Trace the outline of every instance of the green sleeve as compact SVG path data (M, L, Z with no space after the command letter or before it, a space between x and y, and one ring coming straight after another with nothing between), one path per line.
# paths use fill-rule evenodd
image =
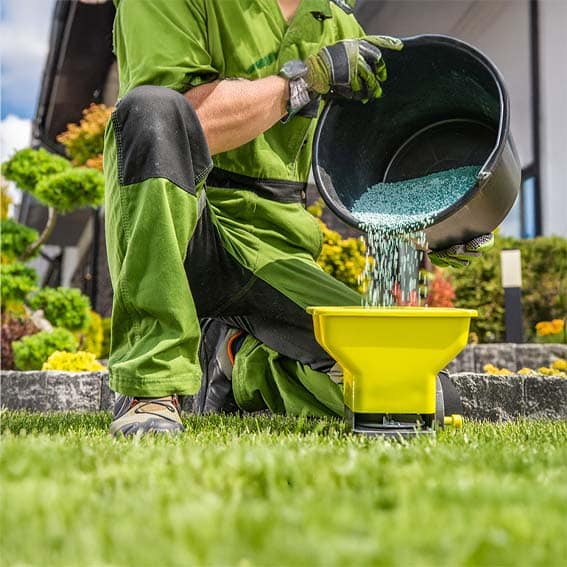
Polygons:
M138 85L152 85L168 87L180 92L185 92L190 88L214 80L218 75L218 70L213 67L208 47L206 13L202 0L120 0L117 4L117 9L114 27L114 47L118 62L120 83L120 97Z
M331 6L336 24L337 37L336 41L348 39L354 39L363 37L367 35L353 14L348 15L340 8L333 4Z

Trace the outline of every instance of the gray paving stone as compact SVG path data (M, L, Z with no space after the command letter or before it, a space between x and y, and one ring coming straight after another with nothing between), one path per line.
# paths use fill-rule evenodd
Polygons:
M100 406L100 411L112 411L114 407L115 397L115 392L110 389L108 372L101 372L101 383Z
M544 377L526 376L524 385L525 407L525 416L532 418L567 419L567 379L559 377Z
M505 421L520 417L524 414L523 391L523 376L518 375L508 376L496 376L484 374L464 373L458 373L450 376L457 389L461 395L464 418L494 421Z
M516 345L509 343L500 343L488 345L476 345L473 347L474 357L474 372L479 373L483 373L485 364L492 364L500 368L507 368L513 371L517 370L516 361Z
M46 373L39 371L22 372L20 371L4 371L0 373L0 406L7 409L16 410L43 411L47 411L46 398Z
M56 371L46 371L46 409L49 411L98 411L100 407L101 385L101 372L86 372L76 373Z

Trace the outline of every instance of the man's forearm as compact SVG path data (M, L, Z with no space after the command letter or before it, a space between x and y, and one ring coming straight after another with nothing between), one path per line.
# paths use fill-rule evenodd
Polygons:
M218 81L193 88L184 95L191 102L200 120L212 155L238 147L250 141L269 128L285 115L288 96L288 83L286 79L276 76L272 76L252 81L246 80L228 80Z

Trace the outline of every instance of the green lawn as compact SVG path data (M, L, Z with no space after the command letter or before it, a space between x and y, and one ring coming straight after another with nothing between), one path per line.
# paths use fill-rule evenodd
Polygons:
M189 565L286 566L414 565L567 566L567 423L529 421L503 425L467 423L462 431L439 433L437 440L423 439L402 443L346 435L342 423L278 418L187 418L187 433L176 438L111 439L107 433L110 418L108 414L43 416L16 412L1 413L0 534L0 565L118 565L185 566Z

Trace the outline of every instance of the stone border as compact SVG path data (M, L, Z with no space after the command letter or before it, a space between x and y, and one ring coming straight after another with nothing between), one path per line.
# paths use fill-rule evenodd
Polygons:
M505 421L524 417L531 418L544 418L562 420L567 420L567 379L562 377L544 376L529 376L516 374L504 376L470 373L459 373L450 375L452 381L460 393L463 406L463 416L467 418L494 421Z
M452 374L451 378L461 395L464 409L463 414L465 418L495 421L509 420L524 417L534 418L567 419L567 378L515 375L497 376L468 372ZM48 411L109 411L113 408L114 394L108 386L108 372L67 373L54 371L35 371L29 372L5 371L0 374L0 406L11 410Z
M0 375L0 406L11 410L48 411L104 411L112 409L114 402L114 394L108 384L108 372L104 371L75 373L55 371L32 371L28 372L12 371L2 371Z
M485 364L491 364L499 368L507 368L512 371L516 371L524 367L535 369L542 366L548 366L555 360L559 358L567 359L567 345L559 344L529 344L496 343L490 344L468 345L447 367L448 372L452 374L465 372L470 373L483 373Z

